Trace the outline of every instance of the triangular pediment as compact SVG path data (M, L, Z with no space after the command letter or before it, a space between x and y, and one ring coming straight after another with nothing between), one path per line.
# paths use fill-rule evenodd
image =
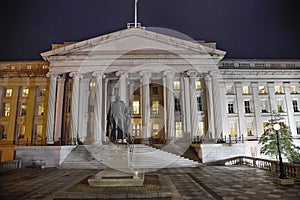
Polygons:
M40 54L44 59L50 62L50 67L60 66L61 67L76 66L85 67L97 65L108 65L113 61L121 57L126 57L126 61L128 62L128 58L132 60L135 59L142 59L146 57L153 58L160 58L162 57L170 59L179 57L182 58L191 58L195 60L201 57L202 58L220 61L224 57L225 52L217 49L209 44L186 40L155 32L144 29L136 28L130 28L79 42L61 46ZM99 62L106 60L106 63L101 63Z

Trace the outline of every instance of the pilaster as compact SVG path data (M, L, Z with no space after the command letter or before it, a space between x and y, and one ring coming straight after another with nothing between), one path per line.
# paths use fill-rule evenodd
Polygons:
M151 137L150 126L150 91L149 87L150 83L151 73L147 71L143 71L139 73L142 77L142 117L142 130L143 136L146 140L147 139Z
M59 142L60 139L62 135L61 134L62 127L63 113L63 107L64 91L65 79L65 75L62 75L58 77L57 82L57 93L56 97L55 122L54 143L55 142Z
M285 96L287 112L288 116L288 123L287 125L289 126L292 133L292 135L296 136L297 134L295 119L294 115L294 111L293 107L291 94L290 87L290 83L288 82L284 82L283 84Z
M191 136L193 140L197 134L198 135L199 130L198 129L198 116L197 99L195 83L197 78L197 72L195 71L188 71L187 74L189 77L189 82L190 90L189 94L190 100L190 118L191 124L190 122L191 128Z

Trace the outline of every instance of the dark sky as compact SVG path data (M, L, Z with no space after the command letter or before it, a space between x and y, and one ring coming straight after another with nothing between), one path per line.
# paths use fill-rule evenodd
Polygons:
M181 32L197 40L203 40L217 43L218 48L227 51L226 58L233 58L300 59L300 0L295 0L139 0L139 21L143 26L167 28ZM0 60L41 60L40 53L49 50L51 43L61 43L65 41L79 41L127 28L125 23L134 21L134 0L1 0L0 7Z

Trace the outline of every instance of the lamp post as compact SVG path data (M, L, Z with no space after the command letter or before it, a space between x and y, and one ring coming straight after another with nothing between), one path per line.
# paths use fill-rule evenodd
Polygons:
M284 168L281 155L280 143L280 139L279 135L280 125L277 123L273 125L273 129L275 130L276 134L277 141L276 143L278 150L279 162L280 172L279 179L285 179L287 178L284 172Z

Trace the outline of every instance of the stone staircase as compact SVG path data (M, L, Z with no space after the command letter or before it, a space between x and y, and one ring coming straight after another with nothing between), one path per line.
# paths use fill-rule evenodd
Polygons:
M120 145L109 144L107 145L81 145L74 148L62 163L60 168L75 168L96 169L100 169L105 168L105 166L123 171L144 170L144 171L165 168L190 167L195 167L199 166L199 163L193 161L168 152L141 144L135 144L134 146Z

